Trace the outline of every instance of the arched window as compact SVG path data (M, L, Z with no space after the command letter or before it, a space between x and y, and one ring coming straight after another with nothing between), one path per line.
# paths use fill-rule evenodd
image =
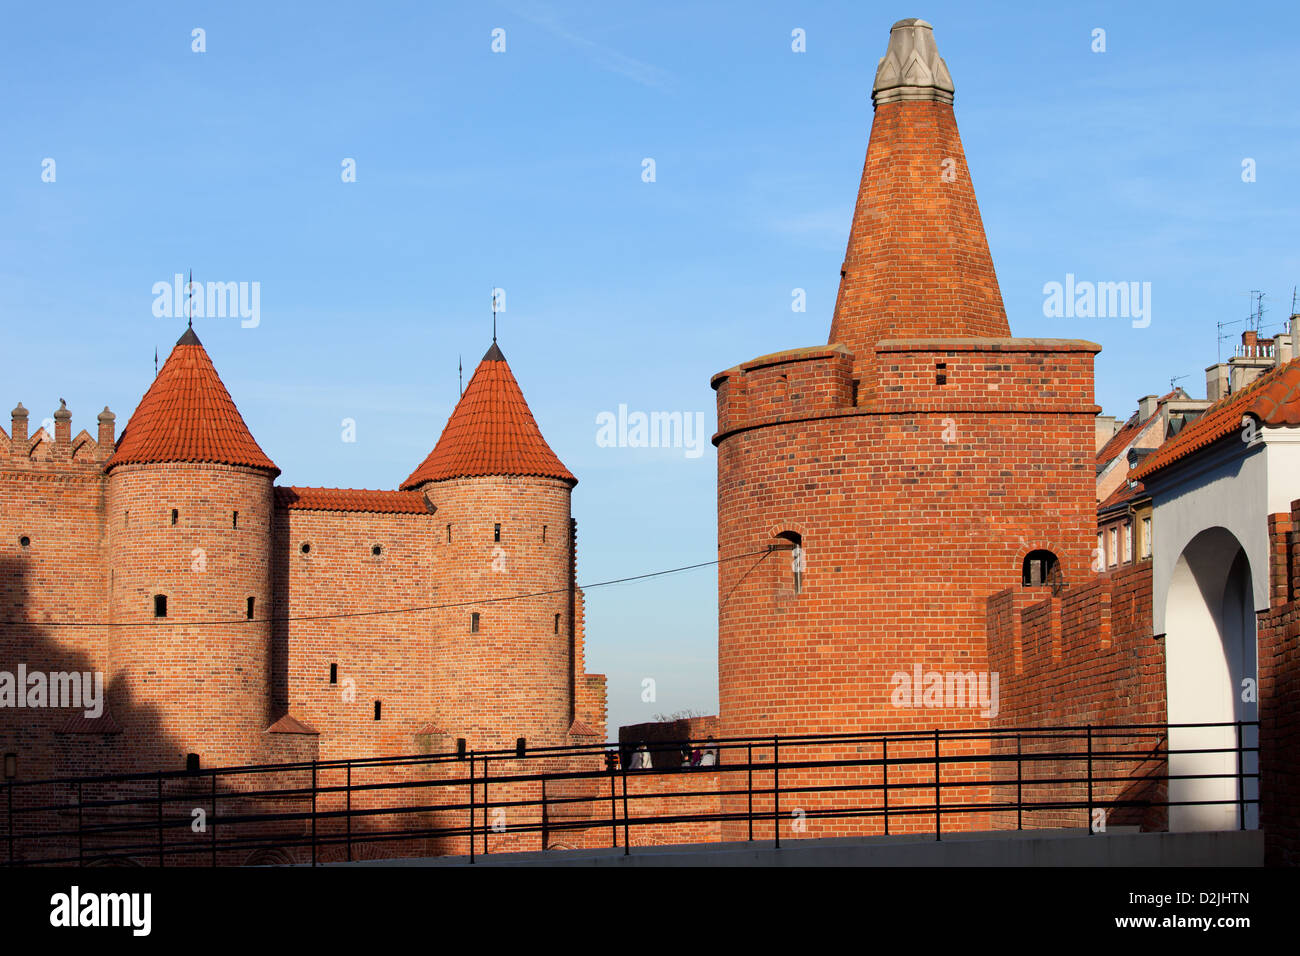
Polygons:
M1064 584L1058 559L1055 554L1047 550L1040 549L1029 552L1025 557L1022 566L1022 586L1029 587L1051 585L1054 594L1058 594Z

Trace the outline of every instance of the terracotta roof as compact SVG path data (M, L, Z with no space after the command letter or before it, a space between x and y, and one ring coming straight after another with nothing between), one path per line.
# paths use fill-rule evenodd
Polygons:
M462 477L498 475L533 476L559 478L575 486L577 481L548 446L501 351L494 342L477 368L432 452L402 485L402 489L413 489L426 482Z
M601 736L599 732L588 724L580 720L575 719L570 726L568 733L575 736L586 736L597 737Z
M1148 424L1160 415L1160 410L1166 403L1180 395L1181 390L1177 389L1157 399L1156 410L1147 419L1139 419L1140 411L1135 411L1128 421L1097 451L1096 460L1098 465L1106 465L1125 451L1127 447Z
M1239 430L1245 415L1252 416L1263 425L1300 425L1300 360L1295 360L1267 372L1244 389L1231 394L1210 407L1200 418L1187 426L1150 456L1128 475L1133 480L1141 480L1204 447Z
M117 734L123 732L105 705L103 710L99 717L93 718L87 717L81 712L73 713L58 729L55 733L84 734Z
M279 469L262 451L248 429L196 334L190 328L178 341L124 429L106 469L127 463L206 462L262 468L279 475Z
M1098 513L1104 513L1139 497L1144 491L1144 486L1141 482L1133 483L1125 481L1108 496L1104 501L1099 504L1097 509Z
M316 729L286 713L266 729L266 733L277 733L311 735L315 735L319 733Z
M432 513L422 493L409 491L321 488L288 486L278 486L274 489L276 506L290 510L307 510L345 512L361 512L399 514L423 514Z

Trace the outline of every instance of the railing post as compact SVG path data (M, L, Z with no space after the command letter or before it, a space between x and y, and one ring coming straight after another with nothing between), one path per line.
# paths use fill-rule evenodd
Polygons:
M1243 723L1239 720L1235 724L1236 736L1236 752L1239 816L1239 829L1246 830L1245 813L1245 784L1243 760Z
M747 745L747 767L748 841L753 842L753 763L752 742Z
M470 820L468 831L470 846L470 860L471 864L475 862L475 826L476 822L475 805L475 774L476 756L472 750L470 756Z
M541 784L541 847L544 852L548 847L548 830L546 776L545 772L543 772Z
M314 759L311 764L311 837L312 867L317 866L317 763Z
M616 848L618 844L616 783L616 769L612 761L609 768L610 770L610 787L612 848Z
M483 785L484 789L483 812L484 813L483 850L484 855L489 855L488 836L490 823L489 816L489 811L490 805L488 784L489 762L489 758L485 755L483 762Z
M162 793L163 787L162 772L158 771L156 781L156 787L158 855L160 868L164 866L164 846Z
M627 776L626 768L622 774L623 828L625 856L630 855L630 843L628 813Z
M1088 804L1087 817L1088 834L1092 836L1095 832L1093 821L1093 746L1092 725L1088 723L1086 727L1087 737L1087 800Z
M77 826L78 856L79 866L84 866L84 842L83 819L83 785L81 781L77 781Z
M780 849L780 804L779 799L780 795L779 772L779 735L774 735L773 740L773 762L774 784L773 791L774 807L773 820L774 826L775 848Z
M215 768L211 775L211 816L209 824L210 828L211 860L211 866L216 867L218 862L217 841L217 776Z
M941 840L941 800L940 777L940 735L939 728L934 728L934 756L935 790L936 841Z
M887 737L882 736L881 740L882 744L883 803L884 811L884 829L885 835L889 835L889 809L888 792L889 788L888 769Z
M1017 773L1017 797L1016 801L1017 817L1017 830L1022 830L1023 795L1022 791L1023 787L1022 762L1022 740L1020 730L1016 731L1016 749L1017 761L1016 765Z
M351 817L352 809L351 791L352 781L352 768L350 759L346 764L346 847L347 859L350 863L353 858L352 841L351 837L352 823Z
M9 779L6 786L7 794L7 830L8 864L11 868L14 864L14 835L13 812L13 793L14 783L13 779Z

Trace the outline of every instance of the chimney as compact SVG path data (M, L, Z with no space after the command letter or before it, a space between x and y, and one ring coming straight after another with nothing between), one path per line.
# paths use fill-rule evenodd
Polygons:
M1229 365L1225 363L1219 363L1206 369L1206 385L1207 399L1211 402L1217 402L1226 396L1229 392Z
M20 442L26 443L28 436L28 409L27 411L20 401L11 414L11 439L15 446Z
M1274 335L1274 365L1282 365L1291 361L1294 356L1294 339L1288 331Z
M1095 450L1099 451L1118 431L1115 416L1098 415L1095 421Z
M1157 413L1159 400L1157 396L1153 395L1146 395L1139 399L1138 403L1139 421L1144 423Z
M71 434L71 412L67 409L65 400L60 399L60 407L53 414L55 434L54 438L56 446L65 446L70 444Z
M1242 332L1242 355L1249 357L1255 357L1256 353L1257 339L1257 332L1254 330L1247 330Z
M104 409L98 416L98 437L97 442L100 447L101 452L110 452L114 449L115 435L115 416L106 405Z

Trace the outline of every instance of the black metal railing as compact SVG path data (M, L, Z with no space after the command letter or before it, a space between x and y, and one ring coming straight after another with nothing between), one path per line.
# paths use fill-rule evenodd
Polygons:
M779 848L785 820L794 835L931 833L940 840L948 828L1004 828L1032 826L1077 826L1080 811L1089 833L1098 832L1096 811L1168 812L1171 807L1235 807L1237 827L1247 827L1247 808L1258 805L1258 771L1246 768L1259 746L1245 741L1258 722L1060 726L995 730L933 730L732 738L647 744L651 767L627 770L612 744L290 763L184 771L5 782L6 865L177 864L219 865L248 862L325 862L371 856L461 854L472 860L493 850L549 849L572 834L586 847L601 841L630 854L633 830L677 842L771 838ZM1169 800L1168 785L1179 780L1221 781L1220 792L1206 799ZM1213 745L1170 749L1170 730L1232 737ZM716 765L654 766L674 762L683 745L712 749ZM1204 772L1170 773L1170 758L1215 759L1220 763Z

